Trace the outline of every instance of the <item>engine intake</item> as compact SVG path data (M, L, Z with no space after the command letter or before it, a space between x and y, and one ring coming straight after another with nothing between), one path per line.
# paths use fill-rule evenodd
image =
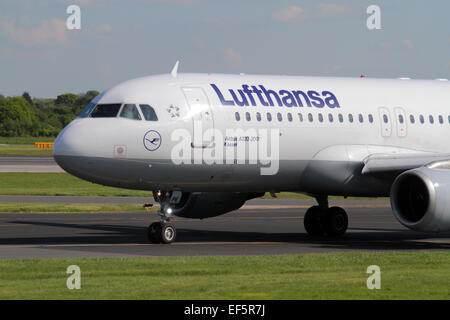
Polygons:
M450 231L450 171L440 169L423 167L407 171L399 175L394 182L391 189L391 205L395 216L401 223L407 227L418 231L431 232Z

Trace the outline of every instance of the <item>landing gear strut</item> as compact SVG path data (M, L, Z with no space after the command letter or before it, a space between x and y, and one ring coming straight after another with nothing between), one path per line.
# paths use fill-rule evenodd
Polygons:
M158 190L154 197L156 201L160 202L160 210L157 212L160 218L160 222L155 222L150 225L147 230L147 234L148 240L152 243L158 243L169 244L175 241L176 237L176 228L170 223L169 223L172 216L172 210L169 206L169 201L172 195L170 194L164 194L159 191Z
M321 236L325 235L335 237L344 235L348 226L348 217L344 209L340 207L328 207L328 196L316 196L316 199L319 205L310 207L306 212L304 218L304 226L308 234L312 236Z

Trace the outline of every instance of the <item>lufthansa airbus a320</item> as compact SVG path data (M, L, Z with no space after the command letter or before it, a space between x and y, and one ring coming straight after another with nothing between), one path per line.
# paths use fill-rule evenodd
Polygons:
M151 224L148 229L149 241L156 243L172 243L176 238L176 229L169 219L174 216L198 219L216 216L238 209L248 200L262 195L266 192L297 192L314 196L318 204L308 209L304 218L305 229L310 235L334 237L341 236L346 232L348 221L347 213L340 207L328 207L328 195L363 197L390 197L394 215L405 227L424 232L450 231L450 84L446 79L428 80L351 78L209 74L177 74L178 63L170 74L149 76L123 82L103 92L92 100L83 112L58 135L53 150L55 160L64 170L82 179L107 186L153 191L154 199L160 203L160 222Z

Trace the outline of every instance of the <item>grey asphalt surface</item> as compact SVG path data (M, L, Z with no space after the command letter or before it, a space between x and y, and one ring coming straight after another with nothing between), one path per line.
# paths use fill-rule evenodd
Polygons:
M64 172L64 170L58 166L52 157L45 157L23 156L2 156L0 159L0 172Z
M150 223L158 220L155 212L117 213L36 214L0 214L0 259L29 258L117 257L146 256L240 255L317 253L351 251L373 251L446 250L450 249L450 233L440 234L429 234L414 232L402 226L393 216L388 201L364 200L355 201L349 200L331 201L331 205L341 204L349 214L349 231L343 239L311 238L306 234L303 225L303 216L307 208L315 203L310 200L255 199L239 210L214 218L202 220L193 220L177 218L172 221L177 228L177 242L171 245L149 244L146 238L146 228ZM114 201L125 200L119 197Z

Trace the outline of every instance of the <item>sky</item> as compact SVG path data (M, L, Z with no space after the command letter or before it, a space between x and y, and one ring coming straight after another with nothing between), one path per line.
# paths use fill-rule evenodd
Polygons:
M66 92L80 93L93 89L102 91L120 82L137 77L170 72L176 61L180 60L180 72L267 74L358 77L362 74L368 77L385 78L407 77L425 79L450 78L450 1L446 0L328 0L290 1L284 0L128 0L0 0L0 94L7 96L20 95L26 90L32 97L51 98ZM69 30L65 24L70 15L66 11L71 4L79 6L81 14L81 30ZM367 24L369 5L377 5L380 9L380 29L368 29Z

